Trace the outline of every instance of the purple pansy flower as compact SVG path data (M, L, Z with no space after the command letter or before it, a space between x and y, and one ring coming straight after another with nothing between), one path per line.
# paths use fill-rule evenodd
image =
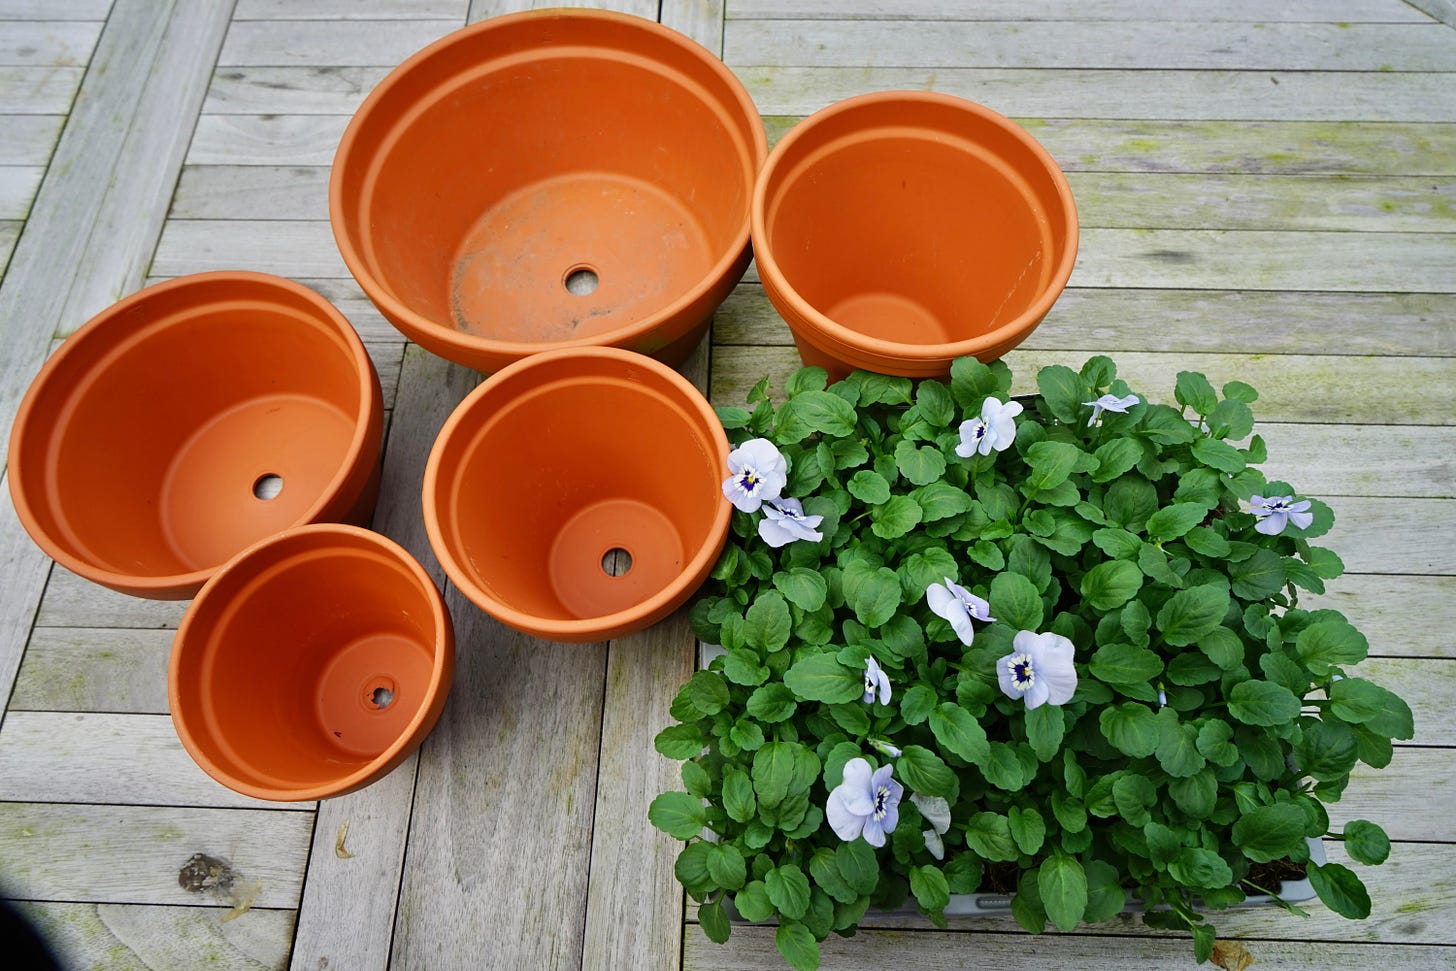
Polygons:
M1013 639L1013 653L1000 659L996 668L1000 688L1008 697L1024 699L1027 709L1034 709L1045 703L1060 705L1070 700L1077 686L1077 675L1073 662L1074 646L1069 639L1054 633L1038 633L1022 630Z
M1016 432L1014 418L1024 410L1019 402L1003 402L993 397L987 397L984 401L979 418L967 420L958 427L961 441L956 447L956 454L962 457L969 457L975 454L988 455L992 450L1003 451L1013 443Z
M815 529L822 521L823 515L805 515L800 501L792 497L775 500L766 500L762 507L765 516L758 523L759 536L773 548L779 548L797 540L819 541L824 536Z
M973 594L947 577L943 583L930 584L926 592L928 606L937 615L948 621L964 645L969 646L973 643L974 630L971 621L989 622L995 619L990 616L988 602Z
M1137 395L1131 394L1121 397L1109 393L1101 396L1094 401L1084 402L1082 404L1093 408L1093 413L1088 422L1089 427L1099 420L1104 410L1119 413L1125 413L1127 409L1139 403L1140 399Z
M1259 519L1254 528L1264 535L1279 535L1290 522L1297 528L1304 529L1313 522L1313 515L1308 511L1312 505L1309 500L1294 501L1294 496L1265 497L1254 494L1250 501L1252 513Z
M876 660L872 657L868 657L865 662L866 668L864 675L864 692L861 700L868 705L872 703L878 693L880 705L888 705L891 698L891 686L888 676L879 666Z
M764 500L778 498L787 481L787 461L768 439L756 438L746 442L728 454L727 463L730 474L723 484L724 495L740 511L751 513L757 511Z
M832 829L841 840L848 842L862 836L871 846L882 847L886 841L886 835L893 832L898 823L898 805L903 795L903 786L892 778L892 766L888 764L872 771L869 764L864 758L853 758L844 766L842 783L830 793L826 806L826 817Z

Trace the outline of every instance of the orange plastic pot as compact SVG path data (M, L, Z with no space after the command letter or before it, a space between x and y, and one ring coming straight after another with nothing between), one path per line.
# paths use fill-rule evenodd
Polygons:
M261 799L301 802L343 794L382 778L415 750L436 724L446 699L455 666L452 620L432 579L404 549L385 537L351 525L317 524L289 529L243 551L209 580L184 616L176 634L167 676L173 723L186 750L210 776L233 790Z
M219 566L245 547L281 529L314 521L369 521L377 494L383 423L380 383L363 345L348 321L324 298L293 281L254 272L214 272L182 277L144 289L105 310L77 330L43 366L19 407L9 447L9 483L21 522L40 547L63 566L91 580L128 594L159 599L189 599Z
M858 96L829 106L796 126L776 145L761 173L752 205L753 244L760 276L771 302L788 323L805 364L825 367L836 378L854 369L914 377L945 376L957 356L994 360L1025 340L1052 306L1071 275L1078 244L1078 222L1072 194L1056 162L1028 133L996 112L962 99L924 92L886 92Z
M623 346L676 365L699 343L710 317L748 266L749 201L767 146L759 115L741 83L707 50L672 30L639 18L599 10L545 10L495 17L450 34L408 59L381 82L356 113L336 152L330 184L330 222L346 265L384 316L412 340L446 358L489 373L537 351L587 345Z
M452 582L476 605L507 625L542 638L576 642L599 641L644 629L679 607L705 581L724 545L731 511L720 490L729 446L718 418L699 392L680 375L650 358L613 348L587 348L538 354L499 371L466 397L443 425L426 465L423 490L424 517L431 545Z

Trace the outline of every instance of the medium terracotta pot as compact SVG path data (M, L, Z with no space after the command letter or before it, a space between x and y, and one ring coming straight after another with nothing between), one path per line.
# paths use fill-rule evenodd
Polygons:
M1026 338L1055 302L1071 274L1077 250L1078 224L1074 202L1063 174L1048 153L1020 127L986 107L945 95L917 92L884 92L850 98L816 113L795 127L776 145L761 174L752 204L753 240L759 273L770 300L788 323L805 364L825 367L835 379L856 368L912 377L944 376L959 355L995 360Z
M406 551L384 536L349 525L317 524L286 530L243 551L209 580L184 616L176 634L168 672L169 701L176 731L189 754L214 780L255 798L284 801L314 800L350 792L383 777L414 751L433 728L444 706L453 673L454 645L450 616L433 581Z
M706 579L726 540L731 508L720 491L729 444L715 413L695 388L674 371L648 357L610 348L583 348L535 355L498 372L467 396L444 424L426 465L423 494L424 517L431 544L450 579L476 605L509 626L546 639L577 642L600 641L643 629L678 608Z
M745 89L725 66L697 43L651 21L604 11L544 10L491 18L448 35L408 59L381 82L353 117L335 156L330 187L331 224L345 263L382 314L413 341L446 358L489 373L536 351L586 345L617 345L677 364L698 345L713 311L740 278L748 263L748 216L754 178L767 150L761 121Z
M282 529L314 521L368 521L377 495L383 420L379 381L362 343L348 321L323 297L292 281L259 273L219 272L182 277L141 290L100 313L76 331L44 365L20 405L9 445L9 483L20 521L45 552L73 572L127 594L160 599L189 599L220 565L248 545Z

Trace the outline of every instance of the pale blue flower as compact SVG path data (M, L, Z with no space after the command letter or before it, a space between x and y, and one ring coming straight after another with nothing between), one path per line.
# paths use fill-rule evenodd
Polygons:
M964 645L969 646L973 643L974 630L971 621L989 622L995 619L990 616L988 602L973 594L947 577L942 583L931 584L926 590L927 604L935 614L947 620Z
M1264 535L1279 535L1290 522L1297 528L1304 529L1313 522L1313 515L1308 511L1312 505L1309 500L1294 501L1294 496L1263 497L1255 494L1250 501L1252 513L1259 519L1254 528Z
M930 824L931 828L922 832L927 849L936 860L944 860L944 845L941 837L949 828L951 820L951 813L949 804L945 798L937 796L926 796L919 793L912 793L910 799L920 812L924 821Z
M757 511L765 500L778 498L787 481L787 461L768 439L756 438L746 442L728 454L727 463L730 475L723 483L724 496L740 511L751 513Z
M792 498L767 500L762 507L765 516L758 523L759 536L773 548L778 548L797 540L820 541L824 536L813 528L822 523L823 515L805 515L800 501Z
M866 740L868 744L884 755L892 759L896 759L900 758L902 754L902 750L898 747L883 739L871 737Z
M868 762L862 758L854 758L844 766L842 783L830 793L826 806L826 817L832 829L841 840L848 842L862 836L873 847L883 847L887 834L892 833L898 824L898 805L903 795L903 786L892 778L892 766L888 764L872 771Z
M1024 699L1027 709L1034 709L1045 703L1060 705L1070 700L1077 686L1077 675L1073 662L1074 646L1069 639L1054 633L1038 633L1022 630L1013 639L1013 652L997 661L997 675L1001 689L1008 697Z
M1096 401L1084 402L1082 404L1093 408L1093 413L1088 422L1089 427L1099 420L1104 410L1119 413L1126 413L1127 409L1139 403L1140 399L1135 393L1120 397L1110 394L1101 395Z
M872 657L868 657L865 662L866 668L864 675L864 693L862 699L865 704L872 704L877 693L881 705L888 705L892 694L890 682L888 676L879 666L876 660Z
M1010 447L1014 440L1016 432L1015 417L1024 410L1019 402L1003 402L993 397L987 397L984 401L979 418L967 420L959 426L960 442L956 447L956 454L962 457L969 457L975 454L988 455L993 450L1000 452Z

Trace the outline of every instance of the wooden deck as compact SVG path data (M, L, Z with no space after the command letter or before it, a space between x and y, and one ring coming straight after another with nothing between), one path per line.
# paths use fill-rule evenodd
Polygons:
M1340 519L1330 542L1351 570L1326 596L1370 636L1370 674L1411 701L1418 732L1383 773L1362 773L1331 817L1377 819L1397 842L1386 866L1365 871L1376 904L1368 922L1344 922L1316 904L1308 921L1269 909L1219 918L1221 933L1242 939L1263 967L1456 967L1456 781L1456 362L1456 2L1433 0L626 0L610 5L658 19L719 52L750 88L773 140L801 117L839 98L876 88L931 88L976 99L1023 122L1068 171L1084 230L1072 285L1032 339L1007 357L1024 388L1038 365L1112 353L1137 387L1168 393L1179 369L1253 382L1275 474L1330 502ZM682 617L620 642L583 647L545 644L508 632L449 591L459 642L459 673L442 723L417 756L372 789L320 804L281 806L244 799L213 783L183 753L167 715L165 660L182 607L115 596L54 566L23 534L5 490L0 516L0 880L76 968L450 968L779 969L770 930L740 926L723 948L704 939L671 873L677 847L646 823L647 802L677 778L650 743L694 657ZM440 575L422 532L418 483L434 431L479 377L408 345L374 310L345 270L326 223L327 168L348 118L371 87L408 53L465 23L532 3L502 0L0 0L0 449L23 391L54 343L113 300L157 279L214 268L260 269L299 279L336 301L370 346L391 408L384 490L375 523ZM1131 920L1030 939L1006 919L957 919L943 932L918 919L880 920L854 938L825 944L825 968L1160 968L1190 965L1189 948ZM687 369L719 403L735 403L765 373L779 380L798 364L788 336L751 274L717 315L712 339ZM179 885L178 872L195 852L225 859L256 897L248 911Z

